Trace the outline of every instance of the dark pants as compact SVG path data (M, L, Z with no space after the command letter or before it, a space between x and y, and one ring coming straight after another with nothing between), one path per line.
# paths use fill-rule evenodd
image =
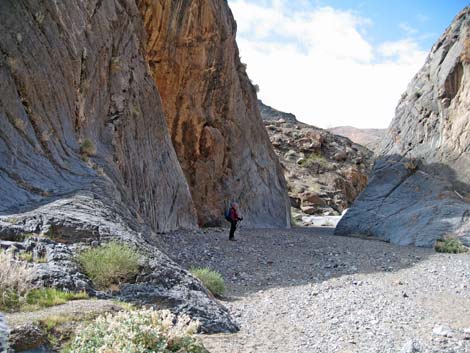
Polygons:
M234 235L236 230L237 224L237 223L238 222L234 221L229 222L231 223L230 231L229 235L229 239L234 239Z

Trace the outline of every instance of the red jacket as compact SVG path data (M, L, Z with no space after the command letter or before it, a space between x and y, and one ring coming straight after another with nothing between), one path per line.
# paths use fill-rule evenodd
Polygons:
M238 221L240 219L238 214L235 208L233 207L231 207L229 215L230 219L234 221Z

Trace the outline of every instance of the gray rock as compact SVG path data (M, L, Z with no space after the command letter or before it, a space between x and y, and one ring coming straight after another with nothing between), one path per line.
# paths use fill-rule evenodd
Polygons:
M400 353L418 353L420 350L412 339L409 339L404 345L400 351Z
M470 28L470 8L466 7L458 16L433 47L423 67L409 85L396 110L396 115L381 145L380 154L366 188L339 224L336 233L341 235L366 234L401 245L433 246L435 241L446 236L455 237L470 246L470 173L468 168L470 156L467 152L470 134L465 127L468 123L468 102L470 82L463 74L470 62L467 33Z
M9 346L8 341L9 343L9 330L4 317L1 312L0 315L0 351L1 353L9 351L8 350Z
M11 330L9 340L11 348L16 352L22 352L41 349L41 348L49 343L46 336L39 328L32 324L24 324L26 325L17 326Z
M436 325L433 330L433 334L440 336L449 337L453 337L454 333L452 329L449 327L445 325Z

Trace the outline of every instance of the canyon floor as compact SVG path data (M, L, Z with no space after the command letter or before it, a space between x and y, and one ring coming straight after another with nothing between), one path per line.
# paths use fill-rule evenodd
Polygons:
M395 246L387 243L366 239L334 236L332 228L296 228L289 230L252 230L240 228L236 236L238 241L229 243L227 231L220 229L162 235L155 241L168 255L187 268L200 266L213 268L223 274L227 289L222 302L233 314L241 326L240 332L235 334L202 335L201 339L212 353L280 352L284 353L333 352L353 353L470 352L470 255L439 254L430 249Z

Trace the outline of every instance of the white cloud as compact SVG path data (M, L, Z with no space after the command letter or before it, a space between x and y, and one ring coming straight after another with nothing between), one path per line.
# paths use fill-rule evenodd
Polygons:
M261 6L245 0L230 0L229 2L238 24L238 43L243 61L248 64L248 72L253 81L260 85L259 97L268 104L278 109L294 113L300 120L322 127L349 125L360 127L387 127L393 116L395 107L401 94L410 80L424 62L425 54L411 38L374 46L366 39L365 34L373 25L371 21L361 17L351 11L342 11L327 7L311 8L307 11L297 12L288 7L288 2L281 0L267 1Z
M417 33L419 31L416 28L412 27L406 23L400 23L399 25L400 29L402 29L405 33L409 35L413 35Z

